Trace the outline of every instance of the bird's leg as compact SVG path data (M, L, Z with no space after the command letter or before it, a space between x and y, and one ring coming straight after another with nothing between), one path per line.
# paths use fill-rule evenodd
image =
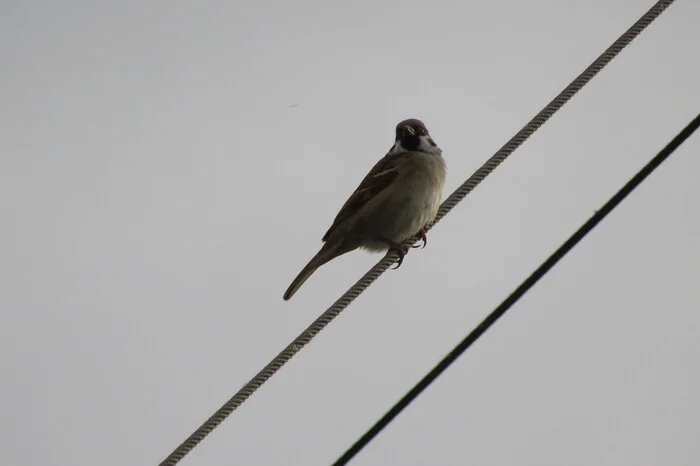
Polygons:
M407 253L409 249L408 247L401 244L395 242L387 238L381 237L381 241L387 244L389 248L394 250L398 252L399 256L397 264L393 269L396 269L402 264L404 257Z
M421 245L414 245L411 247L416 248L422 247L424 249L427 244L426 228L424 226L418 233L418 234L423 243L421 247Z

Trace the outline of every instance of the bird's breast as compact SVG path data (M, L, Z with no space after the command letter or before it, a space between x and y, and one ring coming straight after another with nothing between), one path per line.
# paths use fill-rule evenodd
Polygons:
M403 184L405 188L399 191L390 201L394 227L390 238L397 242L402 242L418 232L434 219L441 203L443 190L446 174L446 169L444 161L440 155L420 153L415 153L408 168L405 172L405 179L396 181Z

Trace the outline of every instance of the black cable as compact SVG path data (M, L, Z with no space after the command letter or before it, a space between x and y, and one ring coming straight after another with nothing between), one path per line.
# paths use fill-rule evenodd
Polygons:
M700 113L680 133L628 182L519 286L421 380L339 458L332 466L338 466L345 465L363 448L460 356L542 277L604 218L629 194L639 185L693 133L700 125Z

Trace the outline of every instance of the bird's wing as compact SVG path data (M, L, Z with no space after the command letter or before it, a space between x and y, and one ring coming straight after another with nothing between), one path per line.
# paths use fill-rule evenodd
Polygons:
M379 161L370 171L362 181L358 187L345 203L338 213L331 226L321 240L325 242L334 230L341 224L349 218L355 215L367 202L375 197L382 191L391 185L398 175L398 169L401 164L405 162L407 153L401 153L397 154L388 154Z

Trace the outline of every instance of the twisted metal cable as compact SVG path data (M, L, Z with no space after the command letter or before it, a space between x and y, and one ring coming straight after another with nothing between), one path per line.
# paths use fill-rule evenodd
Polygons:
M167 457L159 466L174 466L273 375L335 318L398 259L398 253L391 249L384 257L285 348L279 354L248 382ZM429 230L449 212L514 151L595 76L637 36L675 1L673 0L659 0L588 67L548 104L456 190L443 202L435 219L428 228ZM415 236L405 243L413 246L419 239Z

